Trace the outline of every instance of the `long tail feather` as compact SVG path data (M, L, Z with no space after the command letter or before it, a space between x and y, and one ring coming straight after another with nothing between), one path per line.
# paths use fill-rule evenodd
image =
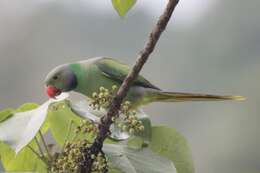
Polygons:
M222 96L218 95L202 94L187 93L171 92L166 92L160 91L155 93L155 98L154 96L155 101L171 102L175 102L192 101L217 101L230 100L234 100L238 101L245 100L245 97L241 96Z

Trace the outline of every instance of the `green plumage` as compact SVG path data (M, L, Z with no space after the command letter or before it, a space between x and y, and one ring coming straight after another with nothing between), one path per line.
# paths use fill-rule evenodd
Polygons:
M78 85L74 90L85 95L91 97L92 93L98 91L101 86L110 89L113 85L120 86L124 79L127 75L129 71L129 67L126 65L114 60L110 58L100 58L96 58L76 63L70 64L70 67L76 75L78 79ZM137 79L133 83L132 87L131 87L125 100L131 101L135 106L149 102L149 99L145 98L144 95L148 95L148 91L159 90L159 88L151 84L150 82L140 75L139 75Z
M57 67L47 75L46 80L46 86L52 85L62 91L69 91L73 90L91 98L93 92L98 92L101 86L110 89L114 85L120 86L130 70L129 66L125 65L111 58L102 57L98 57L79 62L62 65ZM237 96L223 96L203 94L184 93L170 92L166 92L161 90L157 87L144 78L143 76L139 75L137 79L133 83L125 99L131 102L134 108L152 102L160 101L167 102L194 101L208 101L231 100L243 100L245 97Z

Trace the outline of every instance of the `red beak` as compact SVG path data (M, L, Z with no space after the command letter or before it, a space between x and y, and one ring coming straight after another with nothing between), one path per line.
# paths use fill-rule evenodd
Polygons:
M55 100L55 96L57 96L61 94L61 90L60 90L53 86L47 86L46 90L47 94L50 98L54 98Z

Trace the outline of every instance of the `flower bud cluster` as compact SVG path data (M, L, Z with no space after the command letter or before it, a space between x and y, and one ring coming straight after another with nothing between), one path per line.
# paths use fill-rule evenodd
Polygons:
M50 171L56 173L63 173L67 172L72 173L76 173L80 172L80 169L84 166L85 160L84 151L88 148L93 144L86 140L78 140L76 141L70 142L66 142L63 149L62 153L59 154L56 159L55 158L51 164L51 166ZM90 157L94 160L93 163L91 171L93 173L103 173L108 171L108 162L106 157L104 153L102 152L103 153L99 153L97 157L93 156Z
M103 152L100 152L95 159L95 157L94 158L95 160L94 161L92 165L92 168L91 173L102 173L106 172L104 173L108 172L108 160Z
M143 127L142 121L140 121L136 115L136 111L132 110L131 104L129 101L125 101L121 106L119 112L119 116L117 117L113 117L112 121L120 128L124 131L126 131L132 134L138 132L143 131L144 129L144 125ZM99 92L94 92L92 95L92 100L93 100L90 105L94 109L100 110L102 108L107 109L111 104L113 97L116 93L117 89L117 86L113 85L111 90L105 89L107 88L101 87L99 88Z
M90 105L94 110L100 110L102 108L108 108L110 105L112 101L112 99L115 94L117 90L117 86L115 85L113 85L111 89L112 90L105 89L107 88L101 87L99 88L99 92L94 92L92 95L92 101Z
M90 147L91 144L86 140L80 140L78 141L70 142L66 142L64 146L64 149L52 163L51 166L51 172L60 173L69 172L73 173L77 173L84 162L84 156L83 151L85 147Z
M136 115L136 113L135 111L131 109L131 103L129 101L125 101L121 106L120 113L124 116L122 121L118 123L118 127L122 129L123 131L127 131L131 134L133 134L137 132L143 131L144 129L144 125L143 127L142 121L140 121Z
M75 132L77 134L84 134L82 135L89 134L93 136L93 137L96 136L97 132L98 134L98 129L94 122L87 120L81 120L80 124L76 127Z
M49 106L49 110L54 111L56 111L66 108L69 103L69 101L68 100L64 100L66 101L53 103Z

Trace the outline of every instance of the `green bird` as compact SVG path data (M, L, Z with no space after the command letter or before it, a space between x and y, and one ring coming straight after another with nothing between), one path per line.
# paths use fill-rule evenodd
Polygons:
M47 76L45 80L45 83L47 87L47 93L49 97L54 98L63 92L75 91L84 95L91 99L93 92L98 92L100 87L103 87L108 89L115 85L120 86L125 78L129 72L130 68L126 64L121 63L114 59L105 57L98 57L82 61L61 65L53 69ZM131 102L132 108L137 108L140 106L145 105L152 102L171 102L194 101L210 101L233 100L244 100L245 98L241 96L224 96L204 94L183 93L179 92L170 92L164 91L159 88L148 81L143 76L139 75L132 85L125 99Z

